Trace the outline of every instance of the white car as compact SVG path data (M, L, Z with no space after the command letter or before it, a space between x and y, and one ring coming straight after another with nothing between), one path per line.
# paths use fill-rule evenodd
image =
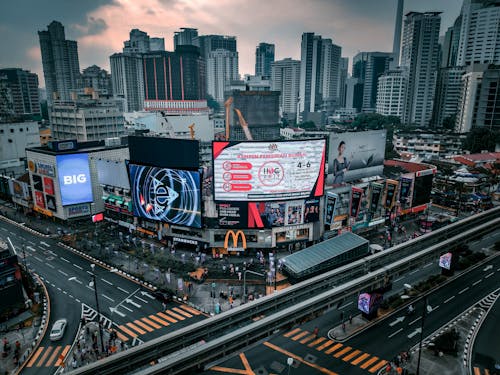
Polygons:
M59 340L63 337L67 324L67 320L65 319L58 319L53 325L50 334L50 339L51 341L55 341Z

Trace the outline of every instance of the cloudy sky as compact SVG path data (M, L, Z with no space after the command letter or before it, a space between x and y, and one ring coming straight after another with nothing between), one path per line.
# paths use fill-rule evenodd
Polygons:
M342 47L342 55L350 58L360 51L390 51L392 47L396 0L15 0L1 0L0 5L0 67L21 67L39 74L40 86L44 86L40 51L37 31L45 29L52 20L58 20L64 25L67 39L78 40L80 69L96 64L109 70L109 57L113 52L120 52L131 28L139 28L152 36L164 37L166 50L173 50L173 32L182 27L193 27L198 29L200 35L211 34L236 35L238 44L240 74L254 74L255 48L259 42L275 43L276 60L288 57L300 59L300 41L302 32L314 32L332 40ZM442 11L441 35L451 25L459 13L463 0L405 0L404 11Z

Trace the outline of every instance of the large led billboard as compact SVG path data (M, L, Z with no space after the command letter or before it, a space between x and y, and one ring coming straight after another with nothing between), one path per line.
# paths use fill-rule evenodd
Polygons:
M214 176L214 196L216 201L263 201L317 197L322 196L324 191L324 171L326 142L323 138L304 141L269 142L213 142Z
M447 270L450 270L451 268L452 253L450 252L449 252L440 256L439 261L439 266Z
M378 175L382 175L386 140L386 130L372 130L374 131L335 133L331 133L329 141L328 162L328 171L327 184L340 185L360 178Z
M129 168L133 209L134 216L145 218L168 223L201 228L201 196L200 192L201 184L201 174L197 171L189 171L137 165L130 163Z
M88 203L93 201L91 178L89 164L88 154L84 153L80 154L74 154L60 155L56 156L56 161L58 174L58 178L61 195L62 205L64 206L84 203Z

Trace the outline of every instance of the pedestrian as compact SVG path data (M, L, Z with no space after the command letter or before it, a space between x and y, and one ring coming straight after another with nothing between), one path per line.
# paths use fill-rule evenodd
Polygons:
M387 363L385 370L386 374L390 374L392 368L390 363Z
M316 339L317 337L319 332L319 328L316 326L313 331L313 334Z
M349 317L349 323L352 324L352 320L353 318L351 314Z

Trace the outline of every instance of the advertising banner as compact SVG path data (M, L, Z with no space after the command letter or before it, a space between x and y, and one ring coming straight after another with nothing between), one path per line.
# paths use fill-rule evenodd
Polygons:
M396 194L398 185L398 181L389 179L387 180L386 181L386 193L385 198L384 207L389 210L393 208L395 203L396 198Z
M48 177L43 177L43 184L44 190L46 194L54 195L54 183L52 178Z
M28 162L28 169L33 173L54 177L55 175L54 166L40 161L36 161L30 160Z
M56 156L56 160L58 173L58 178L63 206L72 205L82 203L88 203L93 201L91 178L89 166L88 154L70 154L66 155L60 155Z
M364 313L367 314L371 313L370 312L370 307L371 295L368 293L363 293L358 296L358 309Z
M330 133L328 157L328 172L327 183L336 186L358 179L382 174L386 140L386 130L371 130L373 131L338 133Z
M432 190L433 174L428 174L415 178L413 194L412 208L413 207L419 206L430 202L431 192Z
M32 176L33 182L33 186L35 190L39 191L43 191L43 186L42 177L38 175L33 174Z
M309 199L305 201L304 216L304 223L316 222L319 221L319 199Z
M8 181L9 187L10 192L12 196L18 199L25 200L29 200L29 185L26 183L21 181L9 179Z
M325 224L330 226L333 222L335 216L336 206L339 198L338 194L328 192L326 196L326 200L325 219Z
M350 216L356 218L358 215L361 203L361 199L363 195L363 190L359 188L355 187L352 187L351 195L350 210Z
M130 184L127 171L126 166L124 161L120 161L97 159L95 163L97 169L98 179L99 184L103 185L107 185L117 187L125 189L130 189Z
M81 216L90 215L91 212L89 204L80 204L76 205L67 207L68 211L68 217L76 217Z
M232 202L230 203L223 203L217 204L218 216L218 223L219 227L238 228L248 228L248 203L244 202Z
M450 252L447 253L442 255L439 259L439 266L445 269L449 270L451 269L451 265L452 253Z
M371 187L370 212L374 213L377 211L380 200L383 190L384 186L381 184L377 183L373 183L372 182Z
M45 209L45 203L43 193L38 191L35 191L35 202L36 206L40 207L41 208Z
M145 218L168 223L188 226L192 227L201 228L201 176L199 172L144 166L133 164L129 164L129 169L131 184L131 190L134 216L144 217Z
M55 196L50 195L46 195L46 207L50 210L54 212L56 212L57 211L56 200Z
M402 177L400 180L400 190L399 199L401 206L402 210L410 208L412 203L413 183L414 179L406 177Z
M314 140L278 142L241 142L237 143L223 142L213 142L214 182L214 196L216 201L262 201L316 197L322 196L324 191L324 171L326 142L323 138Z

